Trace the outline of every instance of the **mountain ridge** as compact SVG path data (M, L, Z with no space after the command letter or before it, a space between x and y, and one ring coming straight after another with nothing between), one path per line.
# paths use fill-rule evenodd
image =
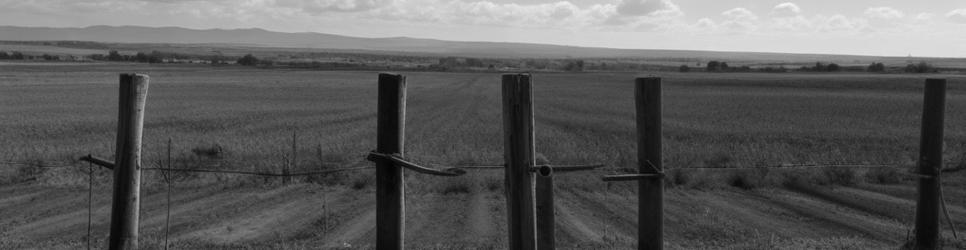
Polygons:
M86 27L44 27L0 26L0 40L7 41L87 41L113 43L160 43L183 44L232 44L267 47L348 50L389 51L462 56L487 57L509 57L513 58L534 57L560 58L619 57L697 58L712 59L740 59L746 57L767 61L804 60L826 60L832 57L844 60L884 58L875 56L757 52L639 49L627 49L512 42L458 41L441 40L429 38L395 37L367 38L315 32L301 32L293 33L272 31L259 28L225 29L218 28L208 29L194 29L172 26L155 27L94 25Z

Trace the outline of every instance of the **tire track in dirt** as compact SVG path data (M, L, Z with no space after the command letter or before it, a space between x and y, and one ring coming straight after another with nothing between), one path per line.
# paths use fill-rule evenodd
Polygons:
M799 193L779 190L760 194L776 206L795 212L801 216L811 219L810 223L820 224L827 230L845 230L854 234L858 234L866 238L880 242L895 245L901 242L906 230L905 226L894 220L885 220L880 216L840 205Z
M626 202L615 200L613 195L606 193L594 193L577 190L563 189L555 193L555 209L559 209L559 217L556 224L562 234L557 239L557 245L563 248L611 248L619 246L630 247L629 242L636 244L637 220L636 208L630 208Z
M374 204L364 207L360 207L357 211L361 212L342 222L333 230L322 237L321 243L323 248L338 248L342 247L351 248L358 248L366 244L372 244L375 239L368 239L367 235L374 235L376 224L376 212Z
M201 238L207 241L219 243L231 243L255 241L262 241L272 237L286 237L306 227L313 222L313 218L321 217L323 212L320 208L323 207L323 202L314 195L298 192L298 196L288 196L284 200L273 202L266 207L260 207L256 210L245 212L227 220L223 220L205 229L193 232L181 237L188 237ZM344 195L345 191L340 191L333 194L337 197Z
M473 193L464 207L463 211L469 211L463 226L463 232L467 232L463 238L480 246L504 246L506 241L505 236L505 223L500 223L506 220L505 215L496 212L503 210L498 208L504 204L500 198L494 193L479 190Z
M75 237L80 238L86 236L86 229L88 216L86 195L83 195L80 201L57 202L50 206L68 207L70 210L62 210L54 214L49 215L38 220L32 220L28 223L14 227L12 232L34 239L46 239L53 235L70 238ZM92 223L95 233L106 232L108 226L110 214L110 201L108 196L96 199L92 217ZM151 212L151 207L156 206L165 201L164 197L159 193L142 197L140 225L142 232L156 224L159 219L148 216ZM200 199L217 194L215 190L208 189L197 192L174 192L173 202L181 202L189 200L196 202ZM174 205L171 216L176 219L181 213L189 211L188 208L180 209Z

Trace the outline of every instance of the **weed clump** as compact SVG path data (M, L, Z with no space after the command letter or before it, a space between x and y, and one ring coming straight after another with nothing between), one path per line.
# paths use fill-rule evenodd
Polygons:
M456 181L452 181L445 184L439 192L444 195L457 194L465 194L471 192L471 188L469 184L465 182Z
M371 185L373 181L373 177L364 175L358 175L352 180L351 185L352 189L357 190L361 190L366 188Z
M191 149L191 152L196 156L204 158L215 159L221 159L224 155L225 151L223 147L216 143L208 146L197 146Z
M865 174L865 178L868 182L878 184L897 184L901 182L902 178L901 174L898 169L892 168L876 168L868 170Z
M824 184L830 184L846 186L852 186L857 183L856 172L854 169L850 168L828 167L830 168L824 168L822 172L825 178Z
M704 166L714 168L724 168L730 166L733 161L733 159L730 155L726 153L718 152L703 161Z

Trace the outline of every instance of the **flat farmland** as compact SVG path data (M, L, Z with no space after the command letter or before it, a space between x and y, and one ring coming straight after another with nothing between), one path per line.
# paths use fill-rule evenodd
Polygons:
M892 249L906 242L914 217L916 191L913 178L905 174L917 159L923 82L926 77L949 78L946 117L946 164L949 169L966 165L966 77L952 75L671 73L653 72L664 79L664 158L669 174L665 205L665 245L671 249ZM2 64L0 74L0 161L67 167L40 168L18 165L0 165L0 248L80 248L86 246L88 178L87 165L73 160L85 154L113 157L118 73L141 72L151 76L144 126L144 166L159 167L165 162L169 138L172 143L172 167L277 172L292 161L292 136L296 134L295 172L372 165L363 156L375 147L376 72L271 70L254 68L128 64ZM556 175L557 246L564 249L624 249L634 247L637 221L636 188L632 183L603 183L599 177L636 167L633 80L639 73L534 73L535 132L538 157L557 164L604 163L606 170ZM375 228L374 170L368 169L322 176L300 177L289 185L264 177L195 173L172 174L170 241L174 248L373 248ZM405 157L432 166L502 164L503 140L499 73L402 72L408 77ZM472 170L465 176L450 178L407 174L407 249L470 249L506 247L506 226L502 170ZM142 176L141 247L163 248L167 193L161 174L149 171ZM110 214L111 173L103 168L94 170L93 235L96 246L105 246ZM943 178L949 214L957 228L966 228L966 175L954 171ZM849 163L902 165L892 169L774 169L734 170L729 168L802 163ZM952 239L949 227L943 226L948 245L964 247L966 243Z

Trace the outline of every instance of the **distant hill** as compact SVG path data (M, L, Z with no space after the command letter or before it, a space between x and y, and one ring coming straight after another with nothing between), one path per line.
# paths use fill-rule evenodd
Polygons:
M259 29L212 29L202 30L173 27L109 26L94 26L82 28L57 28L0 26L0 41L89 41L113 43L197 44L227 44L252 47L301 48L366 51L388 51L431 54L453 56L519 58L525 57L540 58L564 58L568 57L583 58L601 57L672 58L696 58L704 60L726 59L732 61L782 62L839 61L865 61L876 60L881 57L836 55L700 51L670 50L616 49L521 43L479 42L465 42L401 37L383 38L362 38L320 33L292 33L276 32Z

